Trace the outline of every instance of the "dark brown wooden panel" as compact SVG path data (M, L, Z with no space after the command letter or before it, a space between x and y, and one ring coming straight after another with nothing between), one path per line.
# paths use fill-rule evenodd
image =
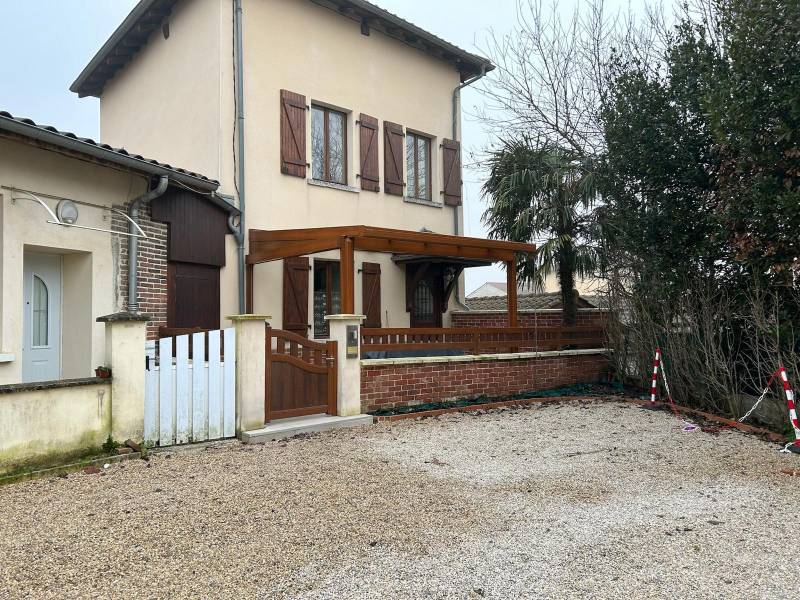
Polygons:
M359 119L360 127L360 171L361 189L376 192L380 191L378 139L379 123L377 119L368 115L361 114Z
M287 175L305 178L307 161L306 156L306 103L305 96L285 90L280 91L280 139L281 161L281 172Z
M362 265L362 310L366 318L362 326L380 328L382 323L381 300L381 264L365 262Z
M385 192L389 194L402 196L404 192L403 156L404 152L404 135L402 125L384 121L384 166Z
M168 286L167 297L167 325L171 328L198 328L211 330L220 328L220 268L212 265L200 265L188 263L169 262L167 282Z
M169 261L221 266L225 266L225 238L228 232L227 213L191 191L181 189L171 188L163 196L152 201L151 210L153 219L169 224L168 249L168 257Z
M308 337L309 323L308 307L309 301L309 259L305 257L297 257L284 260L283 295L283 329L304 337Z
M445 205L458 206L462 205L462 183L460 143L456 141L444 139L442 144L443 154L443 183L444 201Z

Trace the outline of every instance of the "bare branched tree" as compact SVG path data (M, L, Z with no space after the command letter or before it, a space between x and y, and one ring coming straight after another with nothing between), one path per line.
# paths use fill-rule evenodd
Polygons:
M540 140L543 145L557 146L582 155L597 156L603 149L602 126L600 120L601 101L608 83L608 69L615 54L622 53L643 57L657 54L661 12L654 9L638 19L630 12L608 13L603 0L585 0L578 3L571 14L565 14L556 3L546 4L541 0L517 0L517 26L508 34L498 35L492 32L481 50L492 59L497 68L481 85L486 104L477 111L477 116L495 137L504 141L522 136Z

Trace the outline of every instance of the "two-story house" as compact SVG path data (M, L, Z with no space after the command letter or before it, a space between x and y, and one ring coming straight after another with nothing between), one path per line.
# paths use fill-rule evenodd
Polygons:
M141 0L79 76L70 89L82 96L100 97L102 138L109 144L123 143L220 180L222 193L232 196L243 211L241 239L226 238L228 259L219 274L220 295L195 293L191 301L203 305L196 313L230 314L244 311L245 261L251 247L247 231L359 226L462 236L459 91L493 68L490 61L467 52L365 0ZM458 306L462 268L491 262L491 252L485 258L379 252L355 248L354 311L367 315L367 327L447 326L450 311ZM308 253L254 266L251 294L253 311L272 315L275 323L303 335L327 336L326 314L342 312L340 252L328 250L316 253L310 244ZM205 277L196 265L174 274L178 285Z

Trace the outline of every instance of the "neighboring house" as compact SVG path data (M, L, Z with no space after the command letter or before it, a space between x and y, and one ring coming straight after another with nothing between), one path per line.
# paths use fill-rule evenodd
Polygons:
M507 282L486 282L470 293L466 295L466 299L496 296L507 296ZM518 287L518 294L528 293L533 291L531 284L520 284Z
M507 293L507 284L504 282L486 282L467 295L466 299L490 296L505 296ZM601 286L598 279L579 279L576 282L576 288L581 295L596 293ZM553 274L545 279L542 292L548 294L560 291L560 286L556 277ZM529 283L520 283L518 286L518 294L530 293L534 293L533 284Z
M222 191L244 203L245 230L278 230L360 225L451 235L462 234L459 89L494 68L486 59L471 54L364 0L242 0L242 22L237 29L237 0L142 0L78 77L71 89L80 95L100 97L102 137L113 144L125 143L218 178ZM464 267L491 264L491 258L435 257L355 250L355 312L367 315L367 327L443 326L450 323L450 315L463 291L460 276ZM274 325L305 335L328 336L325 314L342 312L339 252L309 252L256 266L252 294L254 312L271 315ZM238 262L236 240L228 238L227 264L222 270L219 315L233 314L243 309L244 262ZM243 96L236 98L236 78L243 78ZM242 256L250 250L250 235L244 235ZM241 51L237 51L236 30L243 31Z
M562 305L560 292L541 293L525 292L520 292L517 298L519 311L546 310L562 310ZM507 306L507 296L503 294L494 296L468 296L465 302L467 309L471 311L505 311ZM578 309L591 308L598 308L589 298L579 296L577 302Z
M196 272L212 281L224 265L228 215L239 211L214 195L219 183L203 176L48 127L0 111L0 198L2 298L0 305L0 384L90 377L94 368L105 363L104 326L94 319L118 311L128 303L128 258L132 239L138 256L138 293L132 297L140 310L153 316L150 335L155 338L159 326L219 326L219 302L210 300L218 286L198 286L183 275ZM127 216L134 203L141 229L132 228Z

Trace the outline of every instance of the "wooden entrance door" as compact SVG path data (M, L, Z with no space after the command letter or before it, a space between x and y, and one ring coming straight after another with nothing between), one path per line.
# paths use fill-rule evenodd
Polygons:
M323 413L337 415L337 341L315 342L294 333L267 327L266 331L265 400L265 422L275 419L294 417Z
M416 328L438 328L442 326L443 281L440 268L436 265L415 265L406 275L411 286L410 293L410 326Z

